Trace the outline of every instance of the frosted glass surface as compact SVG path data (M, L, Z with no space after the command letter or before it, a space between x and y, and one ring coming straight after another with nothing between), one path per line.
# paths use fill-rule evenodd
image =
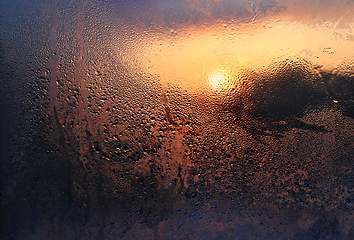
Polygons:
M0 75L1 239L272 239L353 239L354 233L354 2L349 0L280 1L216 0L156 0L136 1L2 0L0 4Z

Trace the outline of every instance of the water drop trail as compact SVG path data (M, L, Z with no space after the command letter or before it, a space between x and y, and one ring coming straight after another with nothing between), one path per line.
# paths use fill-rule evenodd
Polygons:
M58 108L59 104L57 99L58 91L56 82L58 77L58 70L57 68L59 64L59 57L57 53L57 38L56 34L58 26L58 8L56 0L52 0L51 3L52 10L51 15L51 24L49 37L49 41L51 53L51 58L49 62L49 67L51 71L50 75L49 92L49 98L52 105L54 107Z

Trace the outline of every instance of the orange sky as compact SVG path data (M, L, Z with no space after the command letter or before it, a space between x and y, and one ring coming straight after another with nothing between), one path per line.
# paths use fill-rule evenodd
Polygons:
M347 59L354 57L354 41L350 41L344 36L333 30L333 26L324 25L315 27L296 22L287 22L279 19L267 22L258 26L249 26L233 28L229 25L220 24L206 29L195 29L189 32L177 32L174 37L166 37L143 52L145 58L149 59L149 72L159 75L163 86L170 82L176 83L188 90L194 90L212 79L216 87L214 75L224 71L224 76L233 77L241 68L252 69L257 69L267 65L276 58L284 59L288 56L298 56L318 65L323 65L323 69L332 69Z
M266 66L276 59L296 56L303 58L316 65L323 66L322 69L331 70L344 62L354 58L354 22L351 17L353 14L346 1L339 0L334 4L327 5L318 1L313 1L309 4L304 1L285 1L288 5L286 11L265 16L258 16L253 22L243 23L232 21L226 22L217 18L214 24L196 26L192 25L185 26L176 24L174 28L162 26L159 34L150 34L140 38L134 36L133 45L126 54L128 59L134 59L140 67L159 77L163 88L167 88L167 82L177 84L187 91L194 91L199 88L204 87L221 88L223 80L236 78L241 69L249 69L256 70ZM200 1L190 1L190 4L198 5ZM217 83L218 78L221 82Z

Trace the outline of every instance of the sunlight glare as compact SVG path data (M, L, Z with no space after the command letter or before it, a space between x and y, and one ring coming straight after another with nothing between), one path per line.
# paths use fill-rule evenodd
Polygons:
M215 91L219 92L223 90L228 87L227 86L229 81L229 76L225 70L218 70L209 75L208 80L210 87Z

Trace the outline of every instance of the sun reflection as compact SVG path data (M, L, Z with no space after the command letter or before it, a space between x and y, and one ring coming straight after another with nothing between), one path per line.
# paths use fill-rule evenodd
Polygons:
M224 70L217 70L208 76L208 82L211 88L215 91L219 92L227 88L227 86L229 82L229 77L228 73Z

